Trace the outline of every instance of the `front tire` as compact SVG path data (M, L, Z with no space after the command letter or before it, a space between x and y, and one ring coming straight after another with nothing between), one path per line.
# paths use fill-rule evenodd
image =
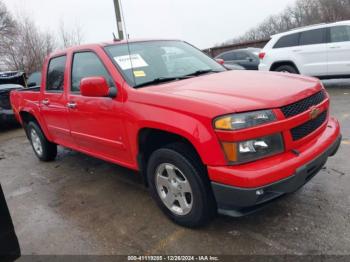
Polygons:
M26 131L29 139L31 143L33 149L36 155L39 159L40 160L45 162L52 161L56 158L57 154L57 145L47 140L40 127L34 122L30 122L26 127Z
M151 194L163 212L174 222L182 226L193 228L203 226L210 222L214 218L217 209L207 176L206 177L205 168L199 162L195 155L187 148L185 144L175 144L156 150L151 156L148 163L147 172L147 176Z

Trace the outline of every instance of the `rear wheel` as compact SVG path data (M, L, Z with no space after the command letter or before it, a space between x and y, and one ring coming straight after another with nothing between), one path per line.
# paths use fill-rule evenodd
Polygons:
M294 74L298 74L298 71L294 66L290 65L283 65L278 67L274 70L273 71L279 72L290 73Z
M210 185L205 173L205 169L196 161L196 157L192 154L190 150L186 150L186 145L178 144L175 144L156 150L151 156L148 163L147 173L151 194L161 209L171 220L180 225L188 227L197 227L205 225L213 219L216 213L216 206L213 195L210 188Z
M52 161L56 158L57 154L57 145L47 140L40 127L34 122L31 122L27 125L26 130L27 134L30 141L33 149L37 157L42 161Z

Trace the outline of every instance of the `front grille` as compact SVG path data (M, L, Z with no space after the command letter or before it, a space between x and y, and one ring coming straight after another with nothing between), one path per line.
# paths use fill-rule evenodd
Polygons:
M291 132L293 140L296 141L301 139L305 137L315 131L320 127L322 126L322 124L326 121L327 117L327 111L325 111L318 116L318 117L303 124L297 127L292 129Z
M0 108L7 109L11 109L10 99L9 94L10 96L10 92L3 92L5 93L0 93Z
M326 96L324 91L323 90L309 97L287 106L282 107L281 109L285 117L288 118L302 113L306 111L311 107L319 104L325 100Z

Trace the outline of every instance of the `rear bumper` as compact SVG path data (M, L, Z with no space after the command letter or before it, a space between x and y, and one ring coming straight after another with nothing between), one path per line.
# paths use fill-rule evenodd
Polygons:
M266 64L262 63L260 63L258 67L258 70L261 71L270 71L270 66Z
M294 170L292 174L273 182L253 187L243 187L225 184L212 180L212 189L218 205L219 213L231 216L242 216L255 211L261 208L273 200L285 194L295 192L313 178L323 167L329 157L335 155L341 143L341 137L338 123L336 121L330 124L332 130L326 130L319 139L313 142L314 146L319 149L312 158L308 158L307 162L303 162L310 152L315 153L315 148L310 146L298 156L293 157L299 160L299 165L295 167L294 161L286 160L288 162L293 163ZM280 162L274 169L271 175L278 169L278 172L285 172L279 167L283 167L287 163ZM231 177L233 175L232 168L227 167ZM260 173L260 169L256 169L255 174ZM268 173L264 172L264 176L268 176ZM319 148L323 148L321 152Z

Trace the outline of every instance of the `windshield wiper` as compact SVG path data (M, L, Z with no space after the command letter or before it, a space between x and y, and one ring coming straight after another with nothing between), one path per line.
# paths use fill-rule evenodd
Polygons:
M211 69L206 69L204 70L198 70L190 74L184 76L182 77L198 76L209 73L218 73L222 71L219 71Z
M156 78L150 81L139 84L134 86L134 88L137 88L146 86L154 84L159 84L161 83L173 81L180 80L188 78L187 76L182 76L178 77L162 77Z
M192 77L201 75L209 73L218 73L222 71L218 71L210 69L205 69L207 70L198 70L192 73L186 75L174 77L162 77L156 78L150 81L139 84L134 86L134 88L138 88L150 85L163 83L166 82L181 80L190 78Z

